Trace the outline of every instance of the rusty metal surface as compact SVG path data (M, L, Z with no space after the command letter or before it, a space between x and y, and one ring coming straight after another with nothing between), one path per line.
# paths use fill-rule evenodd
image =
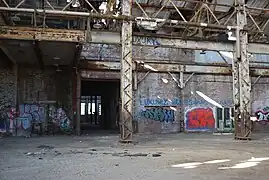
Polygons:
M80 68L84 69L99 70L114 70L119 71L121 67L120 62L111 62L95 61L82 61L80 64Z
M119 71L115 72L113 72L105 71L107 72L97 71L81 70L81 77L84 79L97 79L101 80L99 79L112 80L119 80L120 78L120 73Z
M1 26L0 29L0 39L8 39L29 40L35 40L42 41L40 40L49 41L53 41L72 42L84 42L85 40L85 35L84 31L76 30L56 29L40 28L20 27Z

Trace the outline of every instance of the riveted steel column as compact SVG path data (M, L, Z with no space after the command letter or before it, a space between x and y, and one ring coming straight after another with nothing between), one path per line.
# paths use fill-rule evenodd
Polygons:
M133 113L132 102L133 98L132 87L132 22L130 21L123 21L122 28L122 34L121 38L122 48L121 69L121 109L120 107L121 113L120 127L121 133L121 141L124 142L131 142L132 140L132 133L133 135L132 124ZM122 3L122 14L127 16L131 15L131 8L132 4L131 0L123 0Z
M247 17L245 4L245 0L236 0L237 16L237 29L236 54L235 61L234 70L237 69L235 73L238 74L238 82L234 81L234 85L235 89L234 90L238 87L239 93L239 98L236 91L234 92L235 96L235 115L236 113L235 120L236 124L235 139L240 139L245 140L251 138L251 122L250 118L251 108L251 83L249 67L248 44L248 36L247 32L243 30L247 23Z

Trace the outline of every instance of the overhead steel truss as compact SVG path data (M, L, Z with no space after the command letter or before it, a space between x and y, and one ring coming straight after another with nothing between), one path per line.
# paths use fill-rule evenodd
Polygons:
M57 9L50 4L48 0L44 1L48 8L20 8L25 1L23 0L15 6L11 7L5 0L0 0L3 4L0 8L0 12L19 12L30 13L33 17L32 26L36 27L36 15L43 16L43 28L46 28L46 17L63 18L68 19L79 18L87 21L89 18L94 19L110 19L122 21L121 41L122 49L121 72L121 99L122 103L121 120L121 139L124 141L132 141L132 57L132 36L133 32L132 23L138 26L149 25L154 29L168 28L180 29L179 33L171 33L171 39L158 39L163 43L159 45L166 45L177 48L183 48L190 49L197 48L209 50L227 50L235 52L233 67L234 102L236 113L235 119L236 125L236 130L235 137L238 139L249 139L251 135L250 110L250 95L251 87L249 71L249 59L248 52L259 53L267 53L268 45L262 44L247 44L250 42L259 42L263 43L268 42L267 34L265 31L269 21L264 15L264 9L260 8L248 7L243 0L235 0L233 5L228 5L216 3L211 3L206 0L197 1L181 0L167 0L152 13L147 12L147 7L135 0L122 0L121 9L121 13L117 14L112 12L105 14L100 13L88 0L81 0L90 6L92 11L73 11L67 10L73 1L69 2L63 9ZM204 40L217 37L220 32L226 33L230 31L235 35L237 41L228 43L219 43L213 44L212 42L194 41L193 38ZM176 5L177 1L196 3L191 16L187 16L181 11L185 8L181 8ZM165 16L160 18L160 13L165 9L168 3L173 10L178 15L175 19ZM231 11L222 13L216 12L216 7L230 7ZM130 14L134 8L138 9L142 12L142 16L135 16ZM99 43L94 37L94 31L88 40ZM174 37L180 37L185 40L174 40ZM89 27L87 33L91 34ZM105 40L100 43L106 43ZM147 32L144 36L148 36ZM139 43L136 45L144 45ZM111 7L114 6L109 3Z

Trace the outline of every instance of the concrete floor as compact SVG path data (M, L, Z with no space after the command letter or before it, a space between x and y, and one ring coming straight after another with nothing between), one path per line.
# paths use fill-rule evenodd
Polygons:
M264 134L256 135L256 139L250 142L242 141L234 141L232 136L214 136L210 134L173 134L171 135L140 135L135 137L136 142L135 145L124 145L117 142L119 136L113 135L96 135L76 137L70 136L41 137L25 138L15 138L13 137L0 139L0 180L92 180L180 180L254 180L268 180L269 160L264 157L269 157L269 134ZM182 163L191 163L196 161L196 164L187 165ZM252 157L265 159L254 159L250 160ZM222 160L218 162L212 160Z

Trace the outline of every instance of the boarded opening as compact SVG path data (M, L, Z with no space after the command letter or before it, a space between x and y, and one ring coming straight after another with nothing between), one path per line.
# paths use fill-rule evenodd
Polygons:
M91 80L82 80L81 87L81 101L80 105L81 111L81 129L82 133L88 132L86 133L101 131L105 130L109 130L109 132L118 132L119 112L119 91L120 85L119 81Z

